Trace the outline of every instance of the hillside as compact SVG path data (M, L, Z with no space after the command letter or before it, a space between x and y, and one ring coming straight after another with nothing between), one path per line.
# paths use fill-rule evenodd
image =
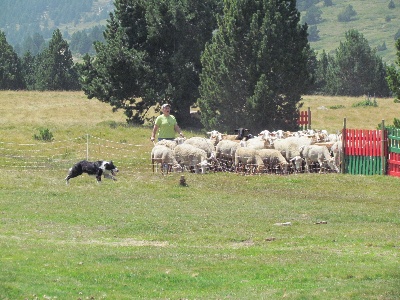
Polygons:
M109 12L114 9L113 0L71 0L67 2L62 1L44 0L2 0L0 3L0 30L5 32L9 43L15 47L18 44L23 44L27 37L32 36L37 33L43 36L46 40L51 38L53 31L58 28L65 35L66 39L75 32L80 30L92 28L97 25L104 25L109 16Z
M330 52L336 49L344 38L344 33L350 29L355 29L364 35L373 49L385 45L387 49L377 52L387 64L395 63L396 53L394 37L400 29L400 0L392 0L395 8L389 9L389 0L368 0L362 1L332 0L332 6L325 6L325 0L298 0L296 4L300 6L306 3L313 3L322 11L321 22L316 24L320 40L310 43L311 47L319 53L323 50ZM68 3L48 0L34 0L30 1L20 0L2 0L0 4L0 30L5 32L9 43L14 46L22 43L27 36L31 36L38 31L45 39L49 39L55 28L59 28L67 40L73 33L99 25L105 25L109 12L113 10L113 0L106 0L68 1ZM356 14L350 22L338 22L338 16L348 5L352 6ZM302 18L308 13L305 9L301 11Z
M328 7L323 6L324 1L320 1L317 5L322 10L322 22L316 25L319 31L320 40L315 42L310 43L312 48L319 52L323 50L329 52L336 49L339 45L340 41L344 41L344 33L350 29L357 29L368 41L372 49L386 43L387 50L377 52L387 64L391 64L395 62L396 53L394 36L400 28L400 0L393 0L395 7L394 9L388 9L389 0L347 1L349 0L333 0L333 5ZM357 14L351 22L338 22L338 15L347 5L351 5ZM386 21L389 17L391 21ZM303 10L302 14L306 13Z

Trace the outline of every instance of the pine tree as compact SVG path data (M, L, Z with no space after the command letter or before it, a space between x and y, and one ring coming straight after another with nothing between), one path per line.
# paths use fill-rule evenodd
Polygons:
M327 71L329 64L330 56L323 50L321 54L320 55L319 60L317 60L316 81L315 80L314 91L317 93L322 92L326 85L326 77Z
M215 0L208 0L202 1L192 0L182 1L178 0L166 1L118 0L115 3L115 11L110 16L105 34L105 42L96 44L96 61L86 58L85 65L79 67L82 72L83 88L88 97L95 97L101 101L109 103L115 109L124 109L128 121L141 124L147 119L146 114L150 107L166 102L171 103L176 117L181 125L187 125L190 113L190 106L197 100L200 68L200 54L204 47L205 42L210 39L215 22L214 18ZM93 77L94 72L97 76Z
M6 37L4 32L0 31L0 90L6 90L8 89L12 90L23 89L24 85L22 77L21 63L16 53L10 44L7 43Z
M326 75L326 82L325 93L332 95L337 95L358 96L367 95L388 96L389 90L385 78L386 76L385 65L380 57L376 53L376 51L371 49L366 39L356 30L353 29L346 32L345 37L345 42L341 42L333 57L329 62L329 66Z
M89 53L90 50L92 46L92 42L85 31L79 31L72 34L70 45L70 48L72 52L82 54Z
M395 97L397 102L400 102L400 71L395 66L391 66L387 68L387 76L386 78L391 91L392 91ZM400 39L396 40L397 58L396 63L399 68L400 66Z
M214 35L212 42L207 45L202 58L203 71L201 77L199 105L202 113L202 122L207 129L216 129L229 132L238 127L247 127L253 131L263 129L297 129L298 108L300 104L301 94L307 90L312 80L308 64L310 50L307 38L307 25L299 25L300 15L295 5L297 1L261 0L257 1L251 0L225 0L223 17L219 19L218 31Z
M115 1L115 12L110 14L104 36L105 42L96 42L95 46L96 58L85 55L83 63L77 65L80 76L80 82L85 93L89 99L95 98L112 106L114 111L122 109L127 117L127 121L139 124L144 122L143 114L155 103L147 99L145 82L147 82L147 74L150 72L145 60L145 45L147 33L146 8L146 1L124 0ZM147 93L150 94L151 88ZM150 80L152 76L148 76Z
M37 56L35 60L35 89L42 90L78 90L79 86L78 77L73 63L72 56L67 42L62 37L62 35L59 29L55 30L47 48L39 54Z
M30 90L34 90L35 88L36 77L35 76L35 57L31 55L29 51L24 54L24 55L22 59L22 72L24 80L26 87L26 89Z

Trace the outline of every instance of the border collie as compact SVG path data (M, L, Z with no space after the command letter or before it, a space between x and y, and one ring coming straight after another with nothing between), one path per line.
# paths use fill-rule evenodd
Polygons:
M116 175L115 173L119 171L112 161L106 161L100 160L102 161L91 162L83 160L74 165L73 167L69 169L69 173L65 179L67 184L69 184L69 179L76 177L85 173L96 176L97 183L101 183L101 177L102 175L106 178L117 180L114 176Z

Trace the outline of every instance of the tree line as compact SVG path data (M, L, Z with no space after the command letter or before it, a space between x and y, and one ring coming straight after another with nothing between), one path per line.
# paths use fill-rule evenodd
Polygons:
M333 53L322 52L319 56L310 47L308 40L308 25L300 23L300 14L296 6L296 1L262 0L207 0L165 1L115 0L115 11L110 15L103 33L105 40L94 42L94 54L86 54L81 63L74 63L69 46L58 29L54 31L49 44L34 56L29 51L20 57L8 43L4 32L0 32L0 89L75 90L83 90L87 96L110 104L114 110L123 110L129 123L142 124L150 118L149 109L164 102L171 103L178 121L184 126L191 126L190 107L197 104L201 111L201 122L206 129L216 128L227 131L240 127L248 127L254 130L266 128L296 130L298 111L301 107L301 95L313 93L350 96L373 95L386 97L392 94L399 98L400 76L395 66L386 66L362 34L355 30L346 31L345 39ZM397 40L396 46L399 54L400 44ZM400 53L396 65L400 65Z
M92 28L74 32L71 36L68 32L63 32L63 38L70 41L68 43L73 56L78 57L87 53L92 55L95 54L93 43L96 41L104 42L103 31L105 30L105 26L94 26ZM42 52L47 45L46 41L43 35L37 32L32 35L33 36L28 35L22 42L21 44L17 44L13 46L14 50L20 57L24 55L28 52L35 57L38 53Z
M48 46L35 56L28 52L21 58L19 58L12 46L7 43L4 32L0 32L0 46L1 56L0 61L2 68L0 68L0 89L17 90L38 90L42 91L49 90L80 90L81 86L79 80L77 69L73 61L71 52L68 44L62 37L60 30L56 29Z

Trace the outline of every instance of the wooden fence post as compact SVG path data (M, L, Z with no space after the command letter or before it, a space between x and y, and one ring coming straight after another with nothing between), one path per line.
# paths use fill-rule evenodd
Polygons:
M86 160L89 160L89 134L87 134L86 143Z
M346 119L345 117L343 121L342 138L342 148L341 150L342 154L340 158L341 164L341 173L344 174L345 174L345 170L346 156L345 152L346 146Z
M310 128L311 130L311 110L309 106L307 111L308 119L308 126L307 124L309 130Z

